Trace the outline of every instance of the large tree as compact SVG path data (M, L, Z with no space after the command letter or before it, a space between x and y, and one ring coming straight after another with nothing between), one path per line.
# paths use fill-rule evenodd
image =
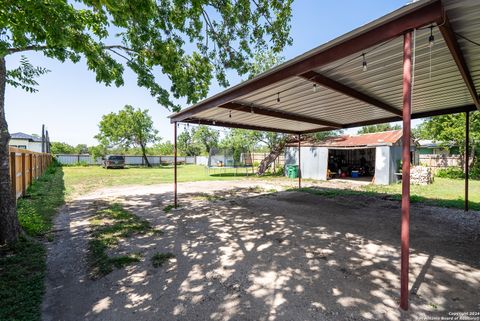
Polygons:
M272 48L277 53L292 41L289 36L292 0L257 1L253 0L195 1L140 0L136 1L124 0L110 1L88 0L78 0L73 3L65 0L22 1L7 0L2 2L0 14L0 244L17 239L20 231L15 208L15 202L10 191L8 167L8 142L10 138L4 110L7 75L20 86L28 85L36 74L26 73L9 74L6 67L6 56L35 51L57 60L77 62L84 59L88 68L95 72L97 81L109 85L122 86L125 66L136 72L138 85L147 88L160 104L173 110L180 109L171 98L185 97L188 105L206 96L213 78L222 86L227 86L226 71L231 68L242 74L248 72L252 53ZM156 81L155 74L160 72L168 76L171 83L170 91Z
M418 139L431 139L436 141L444 148L458 147L461 155L463 156L465 152L465 141L466 137L465 132L465 113L458 113L460 114L455 114L436 116L427 119L416 128L415 132ZM474 163L476 160L476 149L480 142L480 112L470 112L470 143L471 147L469 155Z
M99 124L99 128L100 132L95 137L102 145L112 147L118 147L126 149L133 147L139 147L143 157L148 167L152 167L146 155L147 144L154 143L157 139L158 131L154 129L152 119L148 113L148 110L134 109L131 105L127 105L117 113L113 113L113 112L103 116Z
M206 153L209 154L211 149L217 147L219 142L219 131L203 125L199 126L193 130L192 137L194 142L199 143L202 145Z
M180 155L187 156L197 156L201 154L202 150L202 145L197 142L193 139L193 132L188 129L186 129L178 136L177 141L177 145Z

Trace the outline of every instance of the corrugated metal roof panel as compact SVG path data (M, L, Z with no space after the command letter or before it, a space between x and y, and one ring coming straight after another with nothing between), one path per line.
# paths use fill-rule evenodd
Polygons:
M393 113L338 92L318 85L314 93L312 82L300 77L291 77L263 87L259 87L233 100L233 102L301 115L336 123L346 126L360 122L371 122L396 117ZM412 105L412 113L420 113L445 110L455 107L471 105L473 100L438 28L434 26L435 45L430 49L428 41L431 29L427 26L416 31L415 44L415 66ZM398 37L313 70L318 73L400 110L402 106L403 37ZM459 45L463 52L478 92L480 85L480 47L460 37L460 35L480 43L480 1L466 0L445 0L443 3L457 36ZM306 131L314 129L327 129L324 126L237 111L232 111L232 119L226 109L215 107L196 113L194 107L188 109L194 118L222 121L230 121L242 124L297 131ZM275 68L272 73L326 49L375 25L392 18L394 14L379 20L373 24L342 37ZM365 53L368 67L367 71L362 70L362 53ZM433 1L418 1L414 6L420 7ZM248 85L248 81L224 92L227 95L233 89ZM221 93L211 98L221 98ZM403 8L397 14L408 9Z

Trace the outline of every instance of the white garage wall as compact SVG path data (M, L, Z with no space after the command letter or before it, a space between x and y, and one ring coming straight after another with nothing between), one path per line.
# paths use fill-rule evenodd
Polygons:
M327 180L328 156L328 148L324 147L301 147L301 170L302 178L306 178L320 180ZM298 148L292 147L287 147L285 155L285 164L298 164Z
M386 185L390 184L391 180L391 148L388 146L382 146L376 147L375 166L375 184L382 185Z

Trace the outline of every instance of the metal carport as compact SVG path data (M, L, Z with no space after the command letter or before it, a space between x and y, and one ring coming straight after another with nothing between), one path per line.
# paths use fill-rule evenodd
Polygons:
M316 48L250 80L241 83L169 117L175 128L175 157L177 123L181 122L216 126L288 133L298 135L315 132L403 120L403 145L401 239L401 309L408 310L409 226L410 200L410 169L409 150L411 131L411 119L446 114L466 112L466 148L468 152L468 113L480 109L480 100L477 91L480 85L480 58L480 30L480 2L475 0L422 0L403 7L387 15ZM174 191L174 201L177 206L177 169L175 160ZM465 177L465 209L468 210L468 175Z

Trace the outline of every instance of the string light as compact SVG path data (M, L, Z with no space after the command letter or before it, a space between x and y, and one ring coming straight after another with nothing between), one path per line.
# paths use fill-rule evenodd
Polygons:
M232 118L232 113L230 109L229 114L229 118Z
M316 93L318 89L317 86L317 84L314 84L313 87L313 92Z
M429 43L429 78L431 81L432 65L432 49L434 45L433 27L433 25L431 25L430 28L430 35L428 39Z
M365 55L365 53L362 53L363 61L362 60L362 65L363 71L367 71L368 67L367 66L367 61Z
M278 92L277 95L277 103L280 103L280 92Z
M429 47L432 48L434 45L434 41L435 41L433 33L433 27L434 29L433 25L431 26L430 27L430 35L428 39L429 43Z
M216 123L215 119L214 121L213 119L212 124L215 125Z
M254 114L254 110L252 105L251 110L251 114Z

